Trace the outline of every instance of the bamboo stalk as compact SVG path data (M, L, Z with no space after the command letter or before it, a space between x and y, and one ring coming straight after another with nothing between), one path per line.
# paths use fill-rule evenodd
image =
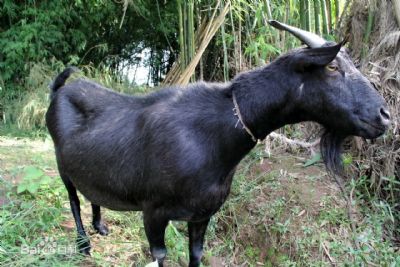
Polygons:
M294 2L294 0L288 0L289 10L290 11L298 10L296 9L296 5L292 2ZM287 24L297 26L300 24L296 24L293 22L294 20L293 16L291 16L291 13L288 13L288 19Z
M321 0L322 22L323 29L323 33L324 35L328 34L329 31L328 24L327 10L326 5L326 0Z
M224 21L225 17L229 10L229 8L230 2L227 2L221 13L215 20L210 23L209 31L205 39L203 39L195 56L183 73L177 83L182 85L186 85L189 81L190 77L198 63L201 57L209 43L217 31L221 26Z
M290 11L290 0L287 0L285 4L285 9L284 18L283 22L286 24L289 24L288 19L289 21ZM287 31L281 31L281 47L284 52L286 45L287 33Z
M184 34L184 30L182 8L182 4L181 0L178 0L177 2L178 6L179 20L179 36L180 54L180 67L182 71L184 70L185 66L185 51Z
M186 47L184 50L184 54L185 58L182 58L181 55L179 57L173 65L171 69L167 74L163 82L163 84L174 84L179 78L181 74L186 68L188 64L186 64L183 60L187 57L186 54ZM195 44L196 49L197 49L200 43L205 37L209 31L210 22L212 21L213 21L216 14L216 9L215 9L209 23L207 23L207 19L205 17L200 27L197 31L195 35L196 37L195 41L196 45ZM186 39L183 39L183 43L184 41Z
M300 0L299 2L300 6L299 7L300 23L302 29L305 29L306 27L306 21L305 8L305 4L304 0Z
M214 19L216 14L217 8L220 5L221 1L222 0L218 0L218 1L214 9L214 11L211 18L210 22L207 26L207 31L206 29L205 35L208 35L211 29L212 23L211 23Z
M368 12L368 16L367 25L364 36L363 41L364 45L362 51L362 56L363 58L366 54L368 49L368 45L371 32L372 32L374 17L374 8L371 6L370 5Z
M271 20L273 19L272 14L270 2L269 0L264 0L267 12L268 19Z
M201 41L204 37L206 34L206 28L208 25L207 19L205 18L204 18L200 25L200 26L197 30L195 36L195 45L196 49L197 49Z
M194 34L194 0L189 0L188 7L188 40L189 56L188 60L191 61L193 58L195 53ZM191 81L194 82L195 80L195 73L194 71L191 77Z
M308 31L311 31L311 9L310 0L302 0L305 1L305 5L306 27L305 29Z
M328 34L332 33L331 32L332 26L332 8L331 1L329 0L325 0L326 2L327 17L328 21Z
M241 20L239 17L239 22L238 37L239 57L239 71L243 70L242 69L242 25Z
M235 70L235 74L236 74L239 68L238 55L238 49L237 44L238 46L238 40L235 28L234 20L233 18L232 5L230 5L229 10L230 19L231 23L231 30L233 37L234 43L233 41L234 47L234 56Z
M183 58L184 60L182 61L183 67L184 68L187 66L188 62L188 50L187 43L188 45L187 37L188 39L187 26L187 1L183 0L182 10L183 18L183 29L184 47L184 51L185 57Z
M338 24L340 11L339 0L335 0L335 26Z
M197 11L196 9L197 19L197 31L198 33L202 25L201 21L201 17L200 8L198 4L197 7ZM199 64L199 78L201 81L204 80L203 59L204 58L201 58ZM197 37L198 39L198 36L194 36L196 37L195 42L195 44L198 44ZM198 48L196 47L195 47L196 49Z
M320 9L319 0L314 0L314 10L315 32L318 36L319 35L321 34L320 29Z
M225 82L229 80L229 71L228 58L227 47L225 37L225 23L223 22L221 26L221 33L223 48L223 59L224 63L223 66L224 80Z
M277 44L281 38L280 39L280 34L284 32L285 31L279 31L274 28L270 27L272 28L271 31L272 32L271 37L271 41L269 42ZM267 15L269 20L273 20L274 19L272 15L270 0L264 0L265 8L266 6ZM267 25L267 22L263 12L261 15L262 15L264 22L265 25Z
M245 24L245 31L247 40L251 40L251 34L250 32L251 28L249 24L250 19L249 16L249 12L245 12L246 19L244 20ZM252 66L252 58L250 54L248 57L248 60L249 66Z
M180 68L182 60L181 55L178 59L173 65L171 69L166 76L163 83L166 84L175 84L184 85L188 83L205 50L209 43L224 21L225 17L229 11L230 1L225 5L220 14L217 18L215 18L218 7L220 4L221 0L219 0L210 19L207 24L206 19L204 19L199 29L197 29L195 43L196 51L195 55L187 67L183 70Z

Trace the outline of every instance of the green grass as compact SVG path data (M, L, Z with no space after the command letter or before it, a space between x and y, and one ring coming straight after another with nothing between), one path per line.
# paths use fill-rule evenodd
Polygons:
M326 175L322 166L316 165L305 168L301 165L307 160L299 160L288 154L275 152L273 158L266 158L260 163L263 153L260 147L251 152L240 165L232 185L231 195L220 211L211 220L206 239L203 267L214 261L222 262L226 266L242 265L249 266L331 266L333 262L339 266L400 266L400 257L385 230L393 218L390 205L375 199L369 199L369 205L362 205L364 200L359 197L355 198L357 209L357 231L353 237L345 204L336 185ZM38 140L0 137L0 199L2 204L0 210L0 261L2 266L133 266L143 266L151 261L145 236L140 212L116 212L104 209L103 216L110 229L110 236L102 237L96 234L90 224L90 204L81 197L83 221L92 243L92 256L86 259L75 252L75 229L66 192L56 170L52 145L50 139ZM166 230L166 242L168 249L168 266L181 266L188 263L188 242L186 224L173 221ZM16 193L23 183L29 184L30 180L40 184L32 193L28 190ZM360 249L355 249L353 243L354 236L360 242ZM46 177L51 177L50 182L44 182Z

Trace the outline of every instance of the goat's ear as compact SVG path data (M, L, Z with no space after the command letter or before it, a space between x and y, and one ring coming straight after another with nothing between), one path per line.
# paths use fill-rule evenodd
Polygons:
M327 65L334 60L340 50L342 46L342 42L338 44L333 46L328 46L316 48L304 49L298 53L294 55L293 63L296 70L299 71L304 71L311 68L316 67L322 67Z

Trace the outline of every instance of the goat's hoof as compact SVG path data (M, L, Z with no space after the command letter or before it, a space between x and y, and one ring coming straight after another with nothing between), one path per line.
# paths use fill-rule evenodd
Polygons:
M97 233L98 233L103 236L104 236L108 235L109 231L108 227L103 223L97 223L99 224L94 224L93 226Z
M88 241L87 237L81 238L83 237L78 237L77 240L77 245L80 253L86 256L90 256L90 250L91 248L89 240Z
M83 248L79 248L79 251L82 255L90 257L91 256L90 251L90 247L87 247Z

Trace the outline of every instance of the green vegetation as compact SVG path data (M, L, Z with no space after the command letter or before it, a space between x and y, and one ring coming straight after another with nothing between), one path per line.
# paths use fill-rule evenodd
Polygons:
M113 79L121 79L120 70L128 65L136 65L140 59L139 55L146 48L150 49L151 55L149 64L152 70L151 74L157 73L162 66L161 62L164 57L163 51L169 51L169 46L165 42L165 36L172 40L177 23L173 18L175 10L174 1L169 1L158 10L155 1L142 1L124 6L114 1L95 0L89 1L20 1L4 0L0 6L0 63L0 121L4 123L22 124L24 129L28 122L31 129L44 124L40 121L18 121L18 117L14 112L21 109L20 104L28 105L25 111L43 113L39 108L32 110L36 104L47 106L42 89L47 86L56 73L60 71L64 65L92 66L98 69L106 69L108 74L112 74ZM169 60L171 65L174 61L175 54L171 52ZM153 23L153 18L162 18L162 22ZM34 68L39 67L44 73L34 72ZM123 9L128 15L122 20ZM154 76L152 80L157 81L160 76ZM41 79L41 84L36 83L37 79Z

